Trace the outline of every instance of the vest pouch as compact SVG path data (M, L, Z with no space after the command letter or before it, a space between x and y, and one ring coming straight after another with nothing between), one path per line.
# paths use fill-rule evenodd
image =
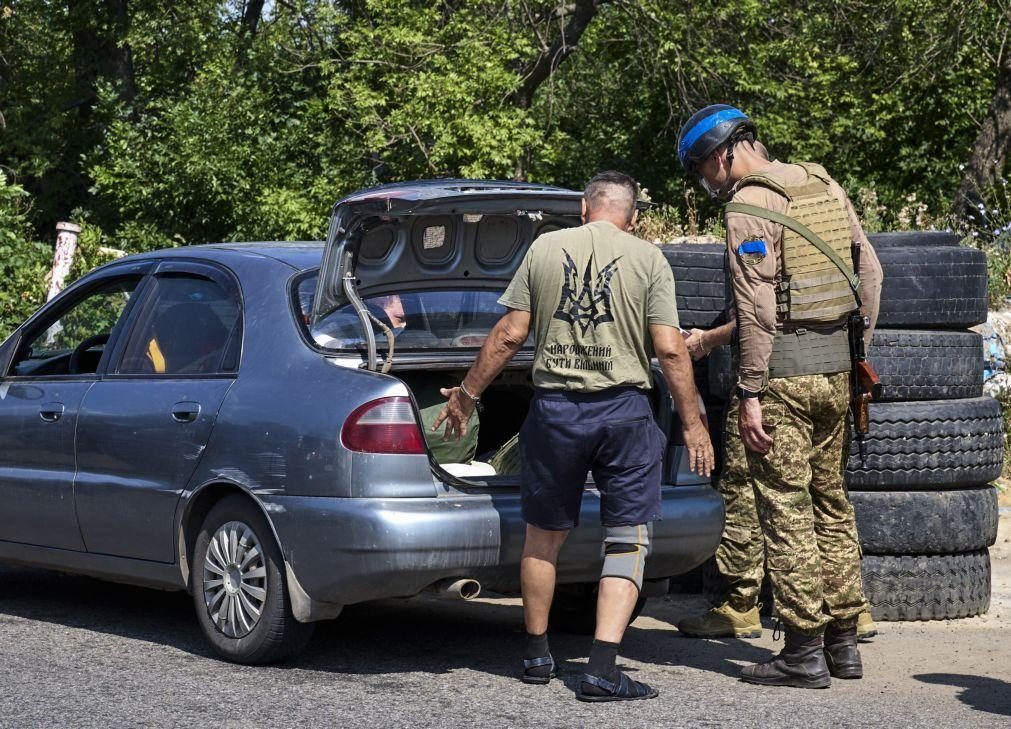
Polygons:
M788 331L777 330L769 363L769 378L777 378L819 374L830 374L851 370L851 357L846 326L824 330L806 329L800 328Z
M845 276L837 269L822 269L814 274L791 276L788 281L784 281L779 310L784 310L790 323L797 324L826 324L837 323L856 308L856 302Z

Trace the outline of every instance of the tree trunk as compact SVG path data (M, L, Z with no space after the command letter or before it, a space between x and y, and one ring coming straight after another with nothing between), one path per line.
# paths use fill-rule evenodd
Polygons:
M130 24L128 0L69 0L68 7L73 29L73 57L78 111L83 120L89 119L97 96L97 85L100 78L116 79L120 99L129 103L136 95L136 88L131 49L127 41Z
M110 60L114 77L119 80L119 96L121 100L129 103L133 101L137 94L132 54L132 50L127 40L131 22L129 13L128 0L114 0L113 6L115 15L115 30L113 44L114 52Z
M995 184L1000 177L1006 163L1011 142L1011 52L1005 49L1000 60L995 92L989 109L984 119L965 169L962 181L954 201L954 213L960 219L973 210L980 201L982 191L989 185Z
M265 0L249 0L245 6L242 22L243 27L242 29L243 33L253 36L256 34L262 15L263 8L265 4Z
M602 0L578 0L570 5L560 5L555 17L567 15L569 18L559 37L548 47L543 49L539 56L522 71L523 84L512 94L512 102L517 106L525 109L531 106L535 93L543 82L548 79L557 67L576 49L580 38L598 12Z

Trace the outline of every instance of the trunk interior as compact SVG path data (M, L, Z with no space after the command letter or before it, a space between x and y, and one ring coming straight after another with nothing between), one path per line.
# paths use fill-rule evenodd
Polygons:
M447 400L439 392L439 388L457 386L466 374L466 369L433 370L397 373L398 377L408 386L414 395L421 415L427 441L433 460L438 466L466 484L468 480L505 486L519 481L518 462L515 439L526 417L533 394L533 387L529 368L507 369L497 377L481 396L483 411L471 420L470 428L477 424L477 437L462 438L462 444L445 444L442 440L442 429L433 433L430 425ZM479 466L472 468L459 467L475 461ZM495 463L494 472L482 465Z
M478 422L476 439L472 434L458 443L442 442L442 427L437 433L431 430L432 423L446 401L439 388L458 386L467 372L466 368L450 367L444 368L430 367L423 371L408 371L395 373L410 389L417 403L433 463L437 465L440 472L449 474L454 485L477 487L486 486L505 487L519 484L520 478L517 436L527 414L533 394L533 386L529 367L505 369L481 395L483 411L471 421L471 427ZM668 433L681 431L672 428L671 415L676 419L672 406L658 407L659 403L670 402L662 376L654 369L654 387L651 393L654 413L661 427Z

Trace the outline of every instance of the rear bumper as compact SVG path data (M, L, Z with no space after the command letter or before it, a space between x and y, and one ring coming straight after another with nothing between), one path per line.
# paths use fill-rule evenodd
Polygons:
M518 493L457 495L434 498L377 499L271 496L261 497L279 538L287 565L308 597L318 603L351 604L375 599L415 595L436 581L448 577L471 577L493 591L510 592L519 590L519 565L525 533ZM720 495L708 485L664 487L662 498L663 520L654 524L653 546L646 567L646 579L674 576L697 566L715 552L723 527L723 507ZM599 524L599 494L589 490L584 494L580 526L572 531L559 556L558 583L597 581L600 575L602 530Z

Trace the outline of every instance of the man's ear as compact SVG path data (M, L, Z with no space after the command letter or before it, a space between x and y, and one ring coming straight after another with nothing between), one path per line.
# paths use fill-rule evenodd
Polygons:
M724 167L726 160L726 155L727 149L724 144L712 153L711 157L714 161L717 169L721 169Z
M587 221L588 213L588 209L587 204L585 198L581 200L581 221L584 225Z
M631 218L626 228L627 231L632 231L635 227L637 223L639 215L639 211L638 207L634 207Z

